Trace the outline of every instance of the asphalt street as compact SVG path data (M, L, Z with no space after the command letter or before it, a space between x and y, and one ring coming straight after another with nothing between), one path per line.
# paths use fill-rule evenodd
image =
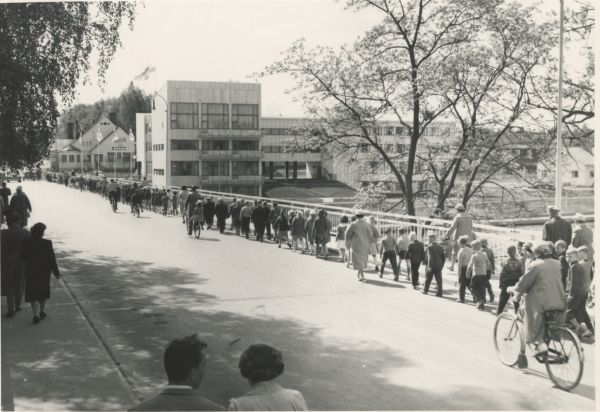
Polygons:
M22 184L33 205L31 224L41 220L48 226L46 237L53 241L66 285L131 390L132 399L148 396L165 384L161 355L172 338L198 333L207 343L212 357L201 390L209 398L226 406L229 398L243 394L249 388L237 369L238 356L249 344L263 342L282 350L286 370L279 380L282 385L302 391L311 410L508 410L590 410L595 408L595 345L585 344L585 371L580 385L570 393L554 388L543 367L530 357L528 370L504 367L496 357L492 337L495 316L490 312L478 312L473 305L456 303L456 290L450 282L443 298L422 295L407 282L393 282L389 270L382 280L372 271L366 283L358 282L355 273L337 261L324 261L283 248L213 231L203 231L200 239L188 237L178 216L165 217L148 211L136 219L123 204L115 215L106 201L93 194L50 183L26 181ZM83 381L90 375L89 368L70 368L67 373L80 374ZM53 290L66 288L64 284L56 282ZM84 349L78 355L87 358Z

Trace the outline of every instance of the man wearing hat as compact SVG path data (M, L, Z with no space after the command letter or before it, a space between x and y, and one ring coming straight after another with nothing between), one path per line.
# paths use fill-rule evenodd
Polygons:
M456 261L459 248L458 240L463 236L469 236L469 239L474 239L473 228L473 219L466 211L464 204L457 204L455 207L457 213L453 220L451 225L447 232L447 237L453 240L453 250L450 270L454 270L454 265Z
M556 206L552 206L548 207L548 211L550 218L548 221L544 223L543 230L543 240L554 243L561 239L569 245L572 239L572 233L571 224L558 215L560 211Z
M22 190L22 186L17 186L16 191L12 197L10 203L9 207L11 212L19 214L21 218L21 227L27 227L28 218L32 210L31 204L26 194Z
M576 248L583 246L587 246L589 250L591 260L593 260L593 250L592 246L593 242L593 232L585 223L585 217L579 213L574 216L575 223L578 225L574 228L574 233L572 241L572 245Z

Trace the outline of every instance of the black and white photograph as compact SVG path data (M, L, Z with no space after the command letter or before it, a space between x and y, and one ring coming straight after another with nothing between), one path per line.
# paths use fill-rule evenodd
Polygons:
M597 37L596 0L266 0L0 1L0 127L1 411L494 411L596 411L595 280L594 238L600 236L594 217L600 213L600 201L595 201L596 165L595 70Z

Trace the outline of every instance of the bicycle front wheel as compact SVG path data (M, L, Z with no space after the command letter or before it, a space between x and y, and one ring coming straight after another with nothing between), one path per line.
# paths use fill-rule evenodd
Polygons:
M194 227L194 233L196 238L199 238L201 230L200 225L198 222L195 222Z
M519 354L525 350L525 345L522 325L513 314L507 313L502 313L497 318L494 328L494 341L496 352L502 363L508 366L513 366L517 364L519 356Z
M577 386L581 379L584 365L584 360L583 349L579 340L575 334L570 330L564 327L560 327L551 330L547 333L549 338L547 342L548 350L545 361L547 372L552 381L561 389L569 391Z

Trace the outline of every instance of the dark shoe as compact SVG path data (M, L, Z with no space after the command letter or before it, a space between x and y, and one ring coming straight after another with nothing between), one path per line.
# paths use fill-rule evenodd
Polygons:
M380 278L382 278L383 274L383 272L380 272L379 275Z
M425 295L427 295L428 292L424 290L421 292Z
M443 295L441 294L436 294L436 297L443 297Z
M457 301L455 302L460 303L464 303L465 302L464 299L459 299L461 298L455 300Z
M398 281L398 277L396 277L398 276L394 277L394 281L398 282L396 281Z
M48 315L44 312L40 312L40 319L42 320L46 318L47 316Z
M491 296L490 294L490 303L494 302L495 298L496 297L492 294Z
M377 264L375 267L375 271L379 271L379 267Z
M40 322L40 318L38 316L34 316L33 319L33 324L38 324Z

